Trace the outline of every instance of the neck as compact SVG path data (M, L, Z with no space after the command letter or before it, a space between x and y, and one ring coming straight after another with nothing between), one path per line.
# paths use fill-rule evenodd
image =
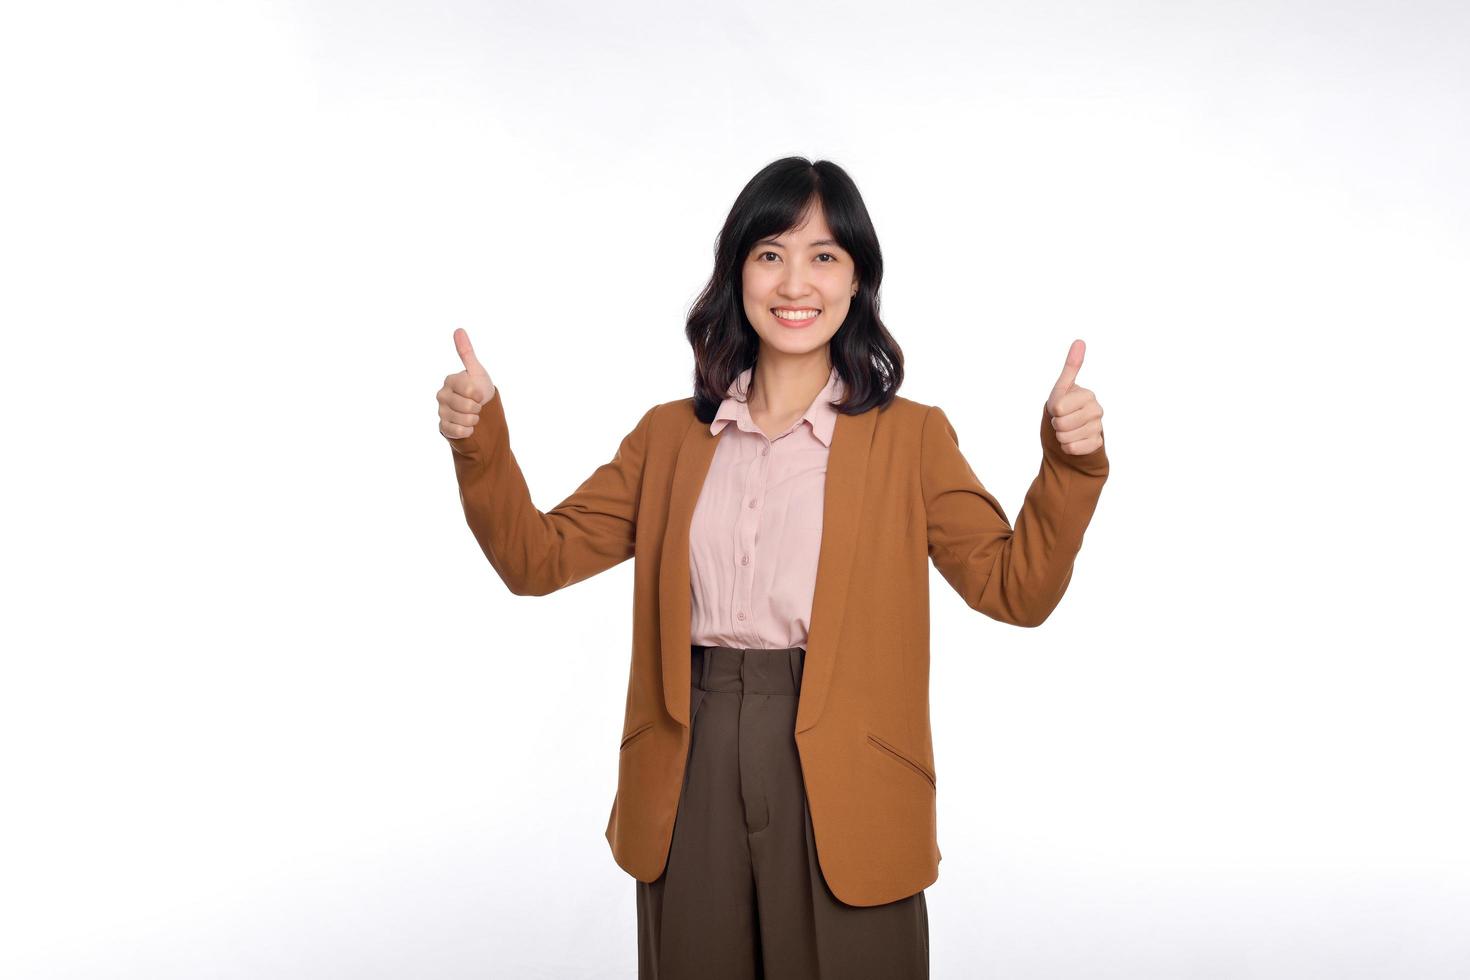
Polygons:
M774 354L764 346L758 357L752 376L752 389L748 401L750 410L761 414L782 417L805 411L829 380L832 368L828 349L826 345L805 355Z

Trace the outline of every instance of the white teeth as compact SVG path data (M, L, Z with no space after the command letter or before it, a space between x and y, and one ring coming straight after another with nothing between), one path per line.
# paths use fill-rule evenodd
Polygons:
M791 320L803 320L815 317L821 311L810 311L792 312L776 310L775 315L782 319Z

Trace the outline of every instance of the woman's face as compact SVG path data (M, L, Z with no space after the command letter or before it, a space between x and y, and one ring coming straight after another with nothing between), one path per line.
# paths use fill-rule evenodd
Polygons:
M742 271L744 308L747 318L765 345L788 354L802 354L824 347L845 319L858 286L853 259L836 242L827 225L820 205L815 205L805 225L756 243L746 258ZM779 313L792 313L794 318L784 319Z

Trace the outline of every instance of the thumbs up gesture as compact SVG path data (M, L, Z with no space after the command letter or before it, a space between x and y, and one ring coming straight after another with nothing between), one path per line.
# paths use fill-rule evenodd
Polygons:
M1073 455L1083 455L1097 450L1103 446L1102 409L1092 391L1076 384L1075 379L1082 365L1085 352L1085 343L1078 338L1071 346L1063 369L1046 403L1046 409L1063 451Z
M453 334L456 348L465 370L447 376L437 395L441 434L451 439L465 438L472 434L479 419L480 408L495 394L495 388L486 370L477 359L467 334L463 329L456 329Z

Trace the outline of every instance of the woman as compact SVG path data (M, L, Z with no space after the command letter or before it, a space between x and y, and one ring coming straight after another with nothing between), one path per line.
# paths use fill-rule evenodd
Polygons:
M466 520L490 563L513 594L544 595L635 557L633 650L615 796L606 834L617 863L636 878L640 978L916 978L929 976L926 886L937 879L936 786L928 706L929 560L971 607L1005 623L1036 627L1059 603L1108 471L1098 402L1075 382L1084 347L1075 341L1041 417L1042 464L1013 526L972 472L943 411L896 395L903 378L903 355L878 318L882 260L875 232L856 186L836 164L787 157L766 166L740 193L719 236L714 274L689 316L686 331L696 362L693 396L649 408L609 461L549 513L535 509L511 449L501 398L462 330L454 332L464 370L448 377L438 394L441 433L450 440Z

